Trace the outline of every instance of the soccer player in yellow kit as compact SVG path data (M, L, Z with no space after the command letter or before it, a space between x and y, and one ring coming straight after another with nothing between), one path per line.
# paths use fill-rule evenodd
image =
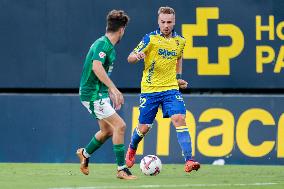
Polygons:
M135 162L135 155L139 143L152 126L154 120L159 106L163 107L162 108L164 118L170 117L172 122L176 129L177 137L183 153L185 161L185 172L190 172L193 170L197 170L200 168L200 164L192 158L192 153L191 140L188 129L186 125L185 118L186 110L182 95L179 91L179 88L187 88L187 82L181 78L182 70L182 57L185 44L185 39L179 35L174 31L175 19L175 11L170 7L160 7L158 11L158 19L159 29L150 33L145 35L142 40L128 57L128 63L135 63L144 58L144 69L141 84L139 126L134 130L126 156L126 163L129 168L133 166Z

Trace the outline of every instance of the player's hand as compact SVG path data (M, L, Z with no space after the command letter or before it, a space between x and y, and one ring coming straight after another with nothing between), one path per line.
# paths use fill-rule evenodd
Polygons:
M136 58L138 61L145 58L146 56L144 52L139 52L135 54Z
M116 88L113 88L109 89L109 96L113 103L114 109L117 110L121 109L122 104L124 104L124 98L121 92Z
M188 82L182 79L178 79L178 84L179 88L183 89L187 88L188 84Z

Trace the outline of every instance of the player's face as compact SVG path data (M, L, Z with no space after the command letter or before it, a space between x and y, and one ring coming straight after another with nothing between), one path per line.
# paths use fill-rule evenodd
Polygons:
M160 14L158 18L158 22L160 30L162 33L163 34L167 37L170 35L171 35L173 29L175 24L175 15L173 14Z

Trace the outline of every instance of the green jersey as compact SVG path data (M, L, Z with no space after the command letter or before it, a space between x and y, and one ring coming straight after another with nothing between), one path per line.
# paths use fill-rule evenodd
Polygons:
M99 60L101 63L109 77L111 73L113 68L113 64L116 55L114 47L110 41L106 36L102 36L93 43L87 55L85 60L81 78L80 85L80 93L79 91L81 101L93 101L108 97L108 87L98 79L98 78L94 73L92 69L94 60Z

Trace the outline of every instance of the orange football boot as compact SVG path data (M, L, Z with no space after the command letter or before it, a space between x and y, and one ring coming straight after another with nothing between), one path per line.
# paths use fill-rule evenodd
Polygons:
M137 179L137 177L133 175L132 174L129 170L128 168L123 168L125 169L119 170L117 172L117 178L122 179L128 180L132 180Z
M89 158L86 158L83 154L83 150L85 149L81 148L79 149L78 149L76 153L80 161L80 169L83 174L88 175L89 173L88 162L89 164Z
M125 157L127 167L130 168L134 165L135 161L136 150L134 150L131 148L129 146L126 154L126 159Z
M184 171L189 173L193 170L196 170L197 171L200 167L201 166L199 162L191 160L187 160L189 161L186 161L184 169Z

